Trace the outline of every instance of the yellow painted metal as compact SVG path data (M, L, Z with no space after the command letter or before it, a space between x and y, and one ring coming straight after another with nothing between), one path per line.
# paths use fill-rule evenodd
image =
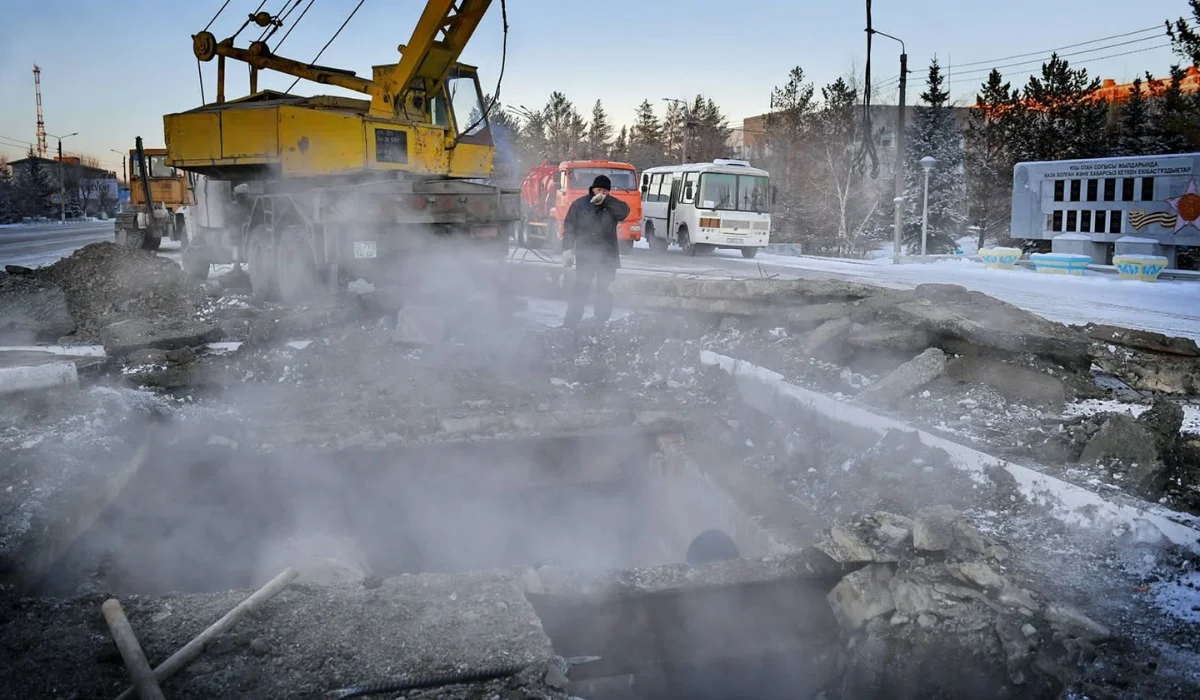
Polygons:
M173 211L183 206L195 204L193 194L186 181L186 175L179 173L174 177L150 177L151 196L157 206L164 206ZM131 172L130 202L133 206L145 205L145 197L140 183L141 179L137 164L137 149L130 149L129 160ZM169 155L166 148L143 148L143 152L147 158Z
M241 99L226 102L221 84L217 103L163 117L169 164L188 170L234 179L264 176L299 177L364 172L403 171L419 174L476 178L490 175L495 149L488 138L457 141L454 129L465 127L469 115L454 115L444 87L451 74L477 81L475 69L456 62L490 5L492 0L428 0L408 43L399 47L401 55L398 63L373 67L371 79L360 78L349 71L307 64L272 54L266 44L254 41L248 49L236 48L231 38L220 42L205 31L193 37L193 51L201 61L232 59L242 61L259 70L273 70L363 93L369 100L322 96L308 98L262 91Z

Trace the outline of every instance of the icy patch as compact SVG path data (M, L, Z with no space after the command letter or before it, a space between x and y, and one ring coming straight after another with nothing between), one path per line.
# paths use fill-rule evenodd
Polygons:
M1111 413L1124 414L1136 418L1149 409L1149 405L1134 403L1130 403L1109 399L1090 399L1068 404L1064 410L1064 415L1068 417L1085 417L1105 413ZM1200 433L1200 405L1193 403L1183 404L1184 417L1181 433Z
M1165 613L1179 620L1190 623L1200 623L1200 572L1188 572L1175 579L1152 584L1151 589L1151 596L1156 606Z

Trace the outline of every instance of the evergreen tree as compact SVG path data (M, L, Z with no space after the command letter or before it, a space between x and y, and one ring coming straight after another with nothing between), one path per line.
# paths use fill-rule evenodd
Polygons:
M14 184L10 169L5 159L0 158L0 224L11 223L19 220Z
M1150 132L1149 115L1149 107L1142 81L1139 77L1132 83L1128 100L1121 107L1116 151L1118 155L1147 155L1154 150Z
M43 168L40 161L31 148L28 154L26 166L21 172L15 183L18 216L47 216L51 214L53 209L49 196L54 193L55 188L49 174Z
M626 126L622 126L613 143L611 149L611 158L620 162L628 162L629 157L628 148L628 130Z
M771 174L776 193L772 214L772 239L794 242L805 240L812 233L807 216L808 202L806 197L808 148L812 125L817 108L814 86L807 81L803 69L798 66L791 70L784 85L773 89L770 101L770 112L765 116L763 131L756 150L764 165Z
M496 153L493 165L492 180L510 185L520 181L524 163L521 152L519 135L520 126L517 120L489 95L485 97L483 104L492 106L488 112L488 123L496 149ZM478 116L473 116L472 121Z
M592 110L592 118L587 133L589 157L597 159L607 159L610 153L613 128L602 105L601 100L597 99Z
M687 110L694 124L687 133L690 139L688 146L688 159L693 162L709 162L717 158L725 158L730 154L729 141L731 132L727 119L713 100L697 95Z
M634 124L629 134L629 160L640 170L661 165L666 162L665 152L662 136L662 128L649 100L643 100L639 105L636 111Z
M683 147L685 140L689 141L689 149L691 145L690 141L694 140L689 132L695 128L695 119L689 119L688 107L678 102L669 102L662 123L661 132L665 158L669 163L681 163L684 157L683 152ZM690 152L688 160L694 160Z
M1148 121L1148 138L1153 151L1159 154L1170 154L1191 152L1200 144L1200 120L1198 116L1196 96L1189 97L1183 93L1182 82L1186 75L1185 70L1178 66L1172 66L1169 78L1165 84L1159 83L1153 91L1155 97Z
M922 238L922 220L924 212L924 190L925 174L919 160L930 155L937 160L929 175L927 252L932 254L953 252L965 226L966 208L963 168L964 153L962 140L954 111L949 105L949 92L945 89L939 63L935 58L929 68L926 91L920 95L924 105L914 108L914 120L907 134L905 206L902 237L911 251L919 250Z
M1166 26L1175 53L1188 61L1190 65L1200 65L1200 34L1184 18L1180 18L1172 25L1169 21ZM1193 22L1200 25L1200 0L1189 0L1189 5L1191 9Z
M1012 175L1015 162L1010 145L1015 121L1019 120L1019 96L1009 83L1004 81L999 71L993 69L979 92L967 126L964 150L964 164L968 202L968 222L978 228L978 246L983 247L989 238L1006 237L1011 213Z
M1067 61L1053 54L1050 61L1042 65L1040 76L1031 76L1023 92L1025 104L1020 113L1023 119L1017 134L1017 147L1021 149L1019 160L1032 161L1103 157L1110 151L1106 137L1107 107L1103 102L1093 98L1101 83L1100 79L1089 79L1086 69L1072 69Z
M550 98L543 110L545 125L547 156L551 162L559 162L583 156L582 150L586 148L585 140L587 129L587 124L570 100L562 93L556 91L552 93Z
M519 141L521 145L523 171L546 160L550 159L545 116L540 112L532 112L524 115L525 120L519 131Z

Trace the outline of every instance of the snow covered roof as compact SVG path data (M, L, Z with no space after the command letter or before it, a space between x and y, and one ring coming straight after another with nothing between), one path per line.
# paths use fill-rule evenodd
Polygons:
M1157 244L1160 242L1156 239L1131 236L1124 236L1116 240L1116 243L1145 244Z

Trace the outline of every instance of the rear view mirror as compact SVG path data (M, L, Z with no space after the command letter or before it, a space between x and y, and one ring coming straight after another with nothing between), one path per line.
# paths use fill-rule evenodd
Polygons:
M684 199L689 200L693 199L694 192L693 183L689 182L685 184L684 193Z
M649 188L648 184L643 183L640 188L642 193L647 193L649 189Z

